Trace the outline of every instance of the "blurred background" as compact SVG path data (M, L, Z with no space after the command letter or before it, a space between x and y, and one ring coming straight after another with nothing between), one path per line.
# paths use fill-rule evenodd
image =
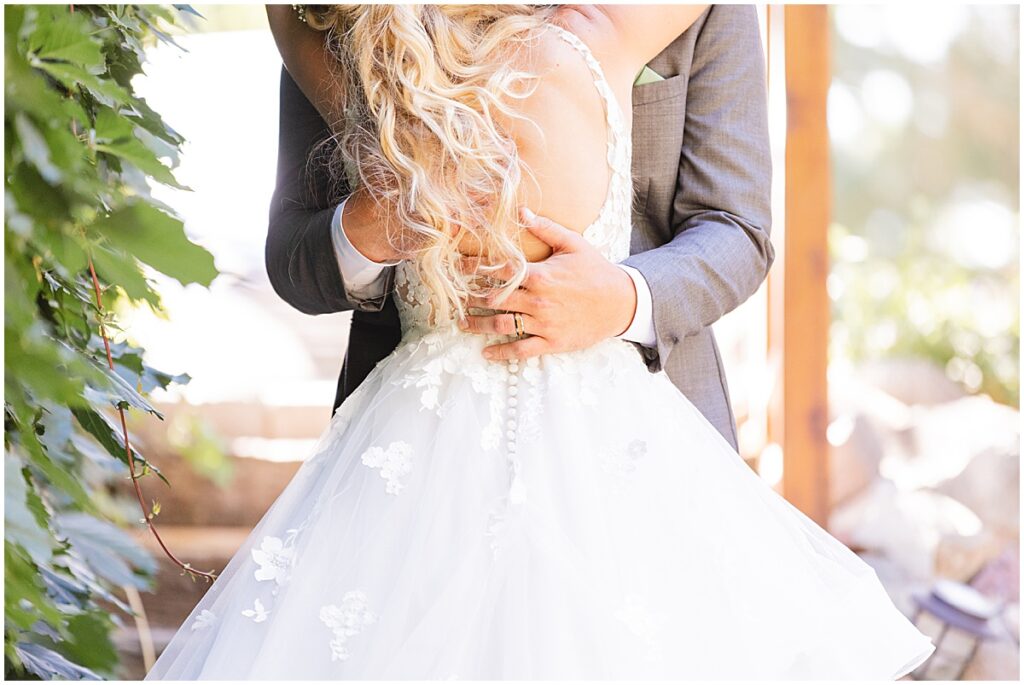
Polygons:
M780 254L768 283L750 300L716 325L740 428L742 454L764 479L871 563L899 606L942 642L925 678L1014 679L1019 678L1019 10L1016 6L758 6L768 60L772 143L776 162L773 240ZM138 91L186 140L177 176L192 192L155 187L153 194L183 215L189 235L212 252L222 273L210 289L160 282L167 317L140 308L118 311L126 339L143 345L153 366L193 377L187 386L155 397L168 420L137 419L132 426L173 485L146 484L162 502L161 527L173 551L199 568L221 568L300 464L327 421L347 336L348 314L308 317L289 308L271 290L262 261L268 206L274 182L280 62L260 6L195 6L201 17L169 43L152 47ZM204 591L166 564L158 573L156 593L143 595L144 618L118 633L125 677L138 677ZM949 601L937 609L927 600L935 588ZM963 614L936 614L957 603Z

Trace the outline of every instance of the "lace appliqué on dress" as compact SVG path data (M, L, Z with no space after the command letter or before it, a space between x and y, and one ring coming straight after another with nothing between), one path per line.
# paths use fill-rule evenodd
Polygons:
M663 646L659 637L662 632L662 622L650 608L644 598L638 595L632 594L626 597L622 605L613 615L637 638L646 646L645 658L649 661L655 661L661 659L663 654Z
M626 478L636 471L638 463L647 452L647 445L645 441L638 439L634 439L625 448L618 446L607 450L602 456L602 466L607 473L619 478Z
M259 549L251 549L252 560L259 566L254 573L255 579L259 581L273 580L277 586L283 585L286 581L294 561L294 546L286 546L282 539L274 536L264 536Z
M377 617L369 609L369 603L365 594L360 591L350 591L345 594L340 605L330 604L322 606L319 613L319 618L331 632L332 638L329 643L331 657L331 661L345 661L351 657L348 644L349 640L377 621Z
M197 616L190 627L191 631L199 631L213 626L216 621L216 615L211 611L207 609L203 609Z
M252 619L256 623L260 623L266 620L269 616L269 612L265 607L260 599L255 598L253 608L243 610L241 614Z
M361 462L370 468L379 469L380 475L386 482L385 490L388 494L395 495L399 494L405 487L401 479L412 471L412 459L413 449L411 445L402 441L397 441L389 444L386 449L376 446L371 447L364 452L361 457Z

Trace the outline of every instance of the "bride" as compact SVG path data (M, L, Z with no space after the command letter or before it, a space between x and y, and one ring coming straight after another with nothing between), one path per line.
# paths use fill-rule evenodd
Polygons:
M521 205L575 229L614 262L628 254L630 238L630 87L637 71L695 20L703 8L680 6L579 8L519 5L320 6L315 20L328 31L330 81L323 106L335 115L336 169L358 188L345 215L374 219L405 258L397 269L394 292L402 319L403 341L337 410L310 456L163 652L147 679L421 679L448 678L896 679L928 658L934 647L892 604L872 569L766 485L664 374L651 374L633 344L614 338L575 352L501 361L484 359L483 347L498 340L464 332L460 323L480 305L495 310L523 282L527 262L545 257L544 245L521 232ZM531 321L518 320L518 334L529 334Z

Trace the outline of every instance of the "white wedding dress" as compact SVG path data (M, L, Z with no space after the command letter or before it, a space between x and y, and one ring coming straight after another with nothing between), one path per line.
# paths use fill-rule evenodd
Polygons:
M632 344L612 338L583 351L505 363L487 362L480 353L488 340L459 331L451 322L433 325L426 293L414 270L401 265L395 282L404 338L332 417L316 448L175 636L146 679L643 679L894 679L912 670L932 653L934 645L894 607L872 569L766 485L663 373L651 374ZM612 178L603 210L584 235L614 262L627 256L630 242L630 143L625 120L595 58L575 35L558 29L588 62L607 110Z

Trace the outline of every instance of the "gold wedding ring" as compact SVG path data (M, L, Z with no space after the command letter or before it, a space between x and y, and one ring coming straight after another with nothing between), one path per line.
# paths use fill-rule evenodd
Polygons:
M513 312L513 316L515 328L515 334L517 338L523 338L525 334L525 330L521 313L517 312Z

